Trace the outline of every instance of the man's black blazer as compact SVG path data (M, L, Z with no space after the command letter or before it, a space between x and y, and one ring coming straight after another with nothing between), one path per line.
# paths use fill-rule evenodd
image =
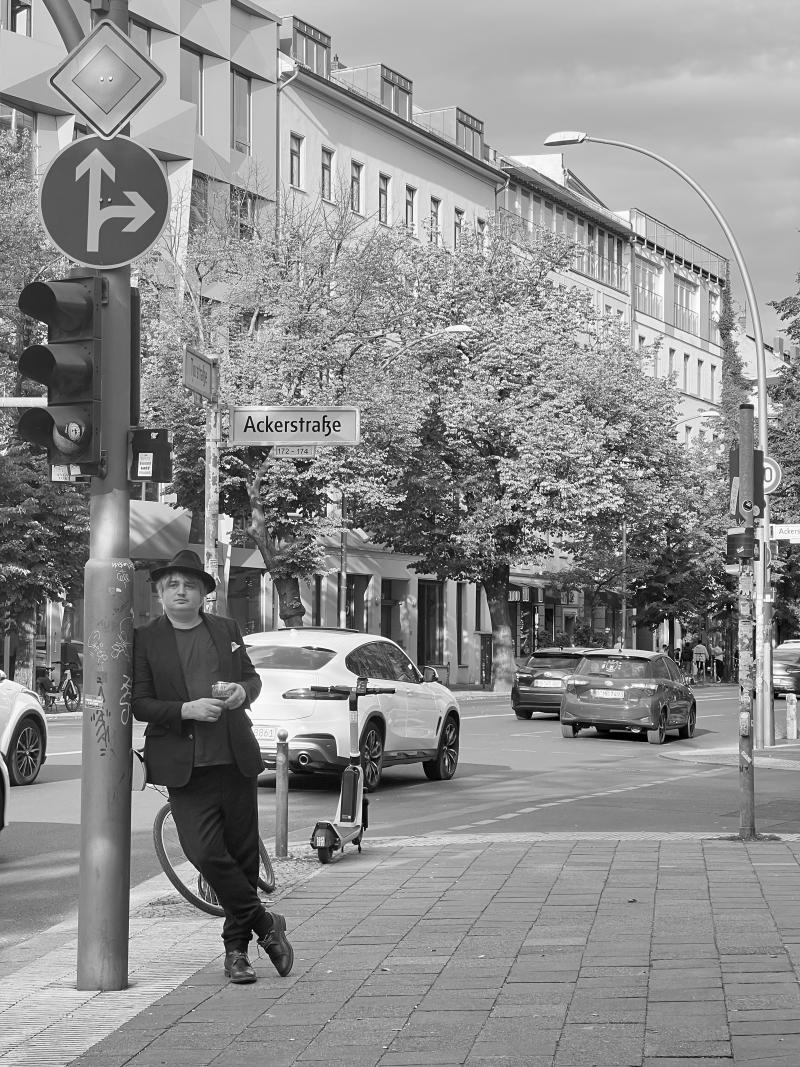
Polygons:
M149 782L179 788L188 782L194 765L195 720L181 720L181 707L189 698L172 625L166 616L161 616L135 631L134 638L132 711L135 718L146 723L144 757ZM222 711L229 721L229 737L236 765L242 774L249 777L259 775L265 768L247 710L261 689L261 681L248 655L237 623L229 618L202 614L203 622L208 628L217 649L222 680L241 683L246 693L246 701L240 707Z

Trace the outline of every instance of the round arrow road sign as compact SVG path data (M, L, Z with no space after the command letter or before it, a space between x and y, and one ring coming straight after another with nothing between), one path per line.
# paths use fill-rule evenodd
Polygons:
M152 152L125 136L106 139L89 135L73 142L55 156L44 174L40 192L40 213L45 230L55 246L73 261L91 268L113 268L127 265L150 249L161 233L169 215L170 189L161 164Z

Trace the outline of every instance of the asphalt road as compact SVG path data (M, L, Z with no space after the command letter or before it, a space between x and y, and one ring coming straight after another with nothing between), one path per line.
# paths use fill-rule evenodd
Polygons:
M451 831L508 834L536 831L706 831L739 833L739 780L737 767L692 763L670 756L736 745L738 702L734 688L698 689L698 728L692 741L680 741L672 734L662 748L622 735L602 738L587 730L574 739L562 738L557 718L535 716L529 721L515 719L506 698L487 696L462 703L462 733L459 769L451 783L428 782L419 766L387 769L381 789L371 797L369 836L392 837ZM13 823L0 836L0 962L4 949L72 915L77 907L80 830L81 725L77 720L52 722L49 758L36 785L13 789ZM339 789L335 777L290 776L289 805L290 848L298 853L308 849L311 830L317 820L334 816ZM800 798L796 771L760 771L756 773L757 828L761 833L800 832ZM133 793L131 882L134 887L160 872L151 837L152 820L164 800L154 789ZM274 836L274 775L266 774L259 794L264 839Z

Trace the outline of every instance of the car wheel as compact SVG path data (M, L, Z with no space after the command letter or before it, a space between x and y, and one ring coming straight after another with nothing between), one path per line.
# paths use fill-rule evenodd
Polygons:
M654 745L660 745L664 743L667 731L667 718L666 709L661 709L659 716L659 720L657 728L647 730L647 742Z
M524 720L530 720L532 717L532 711L524 709L518 708L514 709L517 719Z
M568 738L574 738L577 734L580 728L577 724L561 722L561 732L563 737Z
M33 718L25 718L19 724L12 738L8 754L8 767L9 777L12 785L31 785L36 779L42 766L44 755L44 735L41 725Z
M383 765L384 748L381 730L375 721L371 721L367 725L363 734L360 747L361 760L364 776L364 791L368 793L376 790L381 780Z
M696 724L696 708L693 704L690 708L686 724L678 729L678 735L680 739L690 739L694 735Z
M458 722L454 715L449 715L445 721L441 733L436 757L432 760L424 761L422 765L425 775L429 780L444 781L452 779L456 771L459 755L459 740L460 734Z

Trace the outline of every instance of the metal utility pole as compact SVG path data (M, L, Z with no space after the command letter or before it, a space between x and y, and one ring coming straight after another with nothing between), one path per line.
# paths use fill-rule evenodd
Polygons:
M341 518L340 551L339 592L339 613L338 626L343 629L347 627L347 555L348 547L346 517L346 506L344 490L341 496Z
M219 465L221 434L221 413L219 399L219 366L217 360L213 360L211 371L212 381L212 399L207 403L206 410L205 483L204 560L205 570L217 579L217 589L215 599L206 600L205 610L213 614L226 612L225 596L220 576L218 549L219 525Z
M754 782L754 727L753 704L755 688L753 649L754 639L754 574L753 559L755 538L753 508L754 486L754 422L753 405L745 404L739 408L739 478L740 510L744 517L744 549L739 565L739 608L738 641L740 697L739 730L740 839L751 840L756 838Z

